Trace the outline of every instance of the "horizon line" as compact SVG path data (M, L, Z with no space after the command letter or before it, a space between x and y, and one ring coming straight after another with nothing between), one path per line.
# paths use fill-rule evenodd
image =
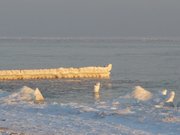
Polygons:
M26 36L22 37L18 36L2 36L1 38L0 36L0 40L53 40L51 41L56 40L65 40L63 41L70 40L77 40L81 41L90 40L117 40L122 41L120 40L125 41L180 41L180 37L121 37L115 36L109 37L111 36L105 37L100 37L84 36L85 37L81 36L75 37L71 36L73 37L69 37L63 36L65 37L61 37L53 36L55 37L49 36L41 36L43 37L39 36L35 37L36 36Z

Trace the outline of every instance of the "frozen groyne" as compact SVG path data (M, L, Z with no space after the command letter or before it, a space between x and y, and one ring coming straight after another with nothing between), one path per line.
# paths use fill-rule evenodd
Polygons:
M106 79L110 78L110 72L112 68L112 64L108 64L107 66L103 67L90 67L70 68L64 68L46 69L35 69L17 70L0 70L0 80L10 80L27 79L45 79L62 78L108 78Z

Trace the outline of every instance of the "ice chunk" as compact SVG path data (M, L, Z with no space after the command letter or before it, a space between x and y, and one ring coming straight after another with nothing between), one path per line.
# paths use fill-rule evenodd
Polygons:
M145 101L150 100L152 98L153 94L147 90L143 88L140 86L136 86L134 90L131 94L132 97L138 100Z

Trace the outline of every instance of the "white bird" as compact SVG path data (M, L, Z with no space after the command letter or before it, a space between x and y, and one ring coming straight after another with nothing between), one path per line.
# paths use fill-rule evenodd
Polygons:
M100 82L99 82L95 84L94 87L94 93L99 93L100 89Z
M162 95L165 96L167 95L167 89L163 89L161 92Z

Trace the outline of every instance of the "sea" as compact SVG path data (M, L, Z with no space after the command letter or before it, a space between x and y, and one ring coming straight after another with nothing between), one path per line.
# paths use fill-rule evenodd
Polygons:
M62 38L56 37L11 37L0 37L0 70L21 69L36 69L68 67L105 66L112 63L112 69L110 79L95 79L91 78L77 79L51 79L29 80L0 80L0 135L18 134L33 135L180 135L180 43L180 39L166 38L124 38L114 37L106 38L66 37ZM42 93L45 99L44 103L38 104L31 101L21 100L17 98L18 93L25 86L29 87L33 89L38 88ZM152 93L153 95L152 99L145 101L134 99L131 94L136 86L140 86ZM163 98L161 91L166 88L168 93L175 91L174 106L166 106L164 96ZM98 95L93 93L94 85L100 81L100 91Z

